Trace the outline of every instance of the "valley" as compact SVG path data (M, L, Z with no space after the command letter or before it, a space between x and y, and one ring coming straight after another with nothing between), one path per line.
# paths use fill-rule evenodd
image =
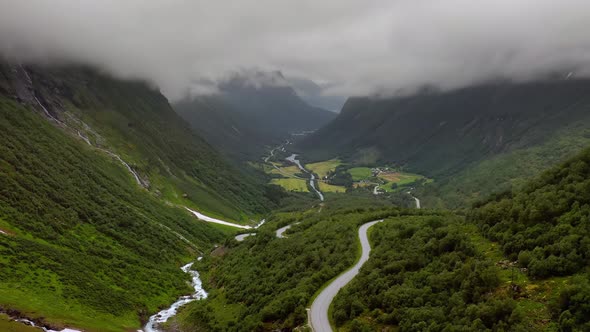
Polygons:
M114 332L127 331L164 332L339 331L343 332L404 331L576 332L590 330L590 179L590 80L570 72L521 81L490 80L450 89L421 88L413 92L350 97L338 114L308 103L336 105L341 96L322 96L320 90L332 91L332 85L314 85L310 96L289 82L312 86L305 79L289 78L280 71L256 69L231 72L220 78L189 79L191 85L172 99L153 82L125 75L113 75L98 66L21 63L7 58L0 65L0 331Z
M369 228L377 223L384 221L382 220L377 220L363 224L359 229L358 234L361 245L361 255L355 265L332 281L322 291L314 300L310 309L310 319L312 331L332 331L329 315L329 309L339 290L345 286L358 274L360 269L369 258L370 250L370 246L367 235L367 231Z

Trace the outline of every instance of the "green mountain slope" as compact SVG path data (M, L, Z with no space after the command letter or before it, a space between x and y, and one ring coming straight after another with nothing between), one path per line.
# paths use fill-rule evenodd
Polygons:
M252 160L267 153L267 145L276 144L280 142L279 137L262 133L257 130L255 125L248 119L247 115L236 111L219 96L202 96L191 100L184 100L174 104L174 108L182 118L186 120L194 130L204 137L221 152L236 160Z
M220 94L209 96L202 96L178 102L174 106L181 116L199 133L215 146L224 151L234 158L255 160L265 154L268 146L277 144L291 133L314 130L326 124L335 117L335 113L311 106L304 102L288 84L280 73L254 73L254 77L236 76L219 86Z
M590 261L590 190L590 149L585 151L557 167L551 169L527 184L521 189L499 195L477 207L469 214L469 218L478 225L482 233L490 240L498 243L502 251L510 260L518 262L518 267L526 269L527 275L534 279L557 281L565 285L553 291L558 294L551 298L551 313L562 331L583 330L590 329L590 312L587 305L590 298L590 285L588 276ZM577 276L571 280L562 277Z
M138 328L148 315L172 302L180 295L189 291L186 281L188 277L178 267L193 259L202 251L223 238L223 234L207 224L196 220L180 209L167 206L140 188L121 164L106 153L99 153L81 140L74 139L29 107L25 107L11 99L1 96L0 102L0 231L0 308L15 309L31 318L38 318L55 327L66 325L80 327L88 331L119 331Z
M324 159L339 156L355 161L364 160L369 163L390 162L435 179L432 189L438 191L437 199L453 201L451 205L456 206L467 200L483 197L491 191L503 189L515 178L531 176L580 150L580 146L590 143L587 130L590 104L590 81L578 80L563 80L521 84L501 83L468 88L444 93L424 93L416 96L390 99L355 98L348 101L338 118L299 144L309 158ZM511 166L528 164L528 169L524 170ZM540 148L535 152L530 152L530 148Z
M225 217L236 220L247 220L249 216L266 212L272 205L265 197L265 190L256 177L244 175L230 165L206 142L199 136L193 133L188 124L175 113L164 96L141 82L132 82L116 80L86 68L48 68L30 67L25 68L4 66L2 70L6 95L16 95L29 104L41 109L33 97L37 98L50 115L63 123L60 127L75 136L83 137L91 145L117 154L136 172L142 185L155 195L176 204L188 205L213 215Z

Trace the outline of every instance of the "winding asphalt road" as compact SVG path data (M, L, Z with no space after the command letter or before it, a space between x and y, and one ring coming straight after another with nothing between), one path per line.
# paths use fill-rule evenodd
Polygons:
M421 204L419 199L412 195L413 194L409 191L406 193L408 194L415 200L416 206L417 209L421 209Z
M360 227L358 232L362 250L361 256L357 263L351 268L331 282L316 298L312 304L311 308L310 319L312 330L316 332L331 332L332 330L329 319L328 312L331 303L338 292L342 288L347 284L358 274L361 267L369 258L371 248L368 240L367 231L369 228L377 223L384 221L382 220L376 220L364 224Z

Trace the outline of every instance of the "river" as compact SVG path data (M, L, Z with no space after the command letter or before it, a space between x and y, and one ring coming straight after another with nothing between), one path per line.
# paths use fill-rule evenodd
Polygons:
M295 154L292 154L292 155L286 158L286 160L297 165L299 169L306 173L310 174L310 179L309 183L312 188L316 193L320 199L320 201L324 201L324 197L322 193L315 187L315 175L304 168L301 163L296 157L299 155Z
M191 275L192 277L192 285L194 289L194 293L192 295L182 296L168 308L161 311L150 317L148 322L142 331L147 332L162 332L158 329L158 325L165 322L170 318L176 315L178 308L190 302L207 298L208 294L203 288L199 273L196 271L191 269L193 264L192 262L181 267L182 271ZM202 259L200 256L198 260Z

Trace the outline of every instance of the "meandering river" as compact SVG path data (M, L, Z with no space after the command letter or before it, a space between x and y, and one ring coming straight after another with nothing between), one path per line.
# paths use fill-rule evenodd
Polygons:
M310 174L310 179L309 183L312 188L316 193L322 202L323 200L324 202L324 197L322 193L315 187L315 175L311 172L310 172L302 166L301 162L297 159L296 159L298 155L296 154L292 154L292 155L286 158L286 160L297 165L300 170L306 173Z

